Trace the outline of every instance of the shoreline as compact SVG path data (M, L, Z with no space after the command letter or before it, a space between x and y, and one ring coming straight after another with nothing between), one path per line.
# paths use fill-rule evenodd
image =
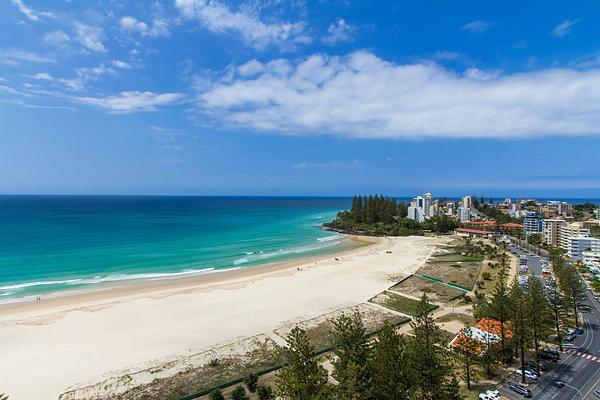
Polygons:
M348 237L356 247L336 253L200 276L122 285L111 289L24 303L10 304L0 308L0 343L5 343L0 371L2 390L15 399L58 398L61 394L93 386L115 377L117 383L129 374L174 362L185 362L190 355L205 353L261 334L281 346L285 339L278 333L283 328L365 303L374 296L389 288L392 283L419 269L444 238L416 237Z
M55 292L42 296L40 301L30 297L0 304L0 318L12 314L29 313L33 311L45 311L54 308L89 305L101 302L122 300L132 297L181 291L204 285L215 284L250 278L259 278L264 275L288 271L293 272L293 268L298 268L356 253L360 249L369 249L380 244L382 237L375 237L345 234L344 242L352 243L351 247L325 254L310 256L304 256L284 261L268 263L242 267L235 267L213 270L188 276L142 280L133 280L100 284L76 290L67 290Z

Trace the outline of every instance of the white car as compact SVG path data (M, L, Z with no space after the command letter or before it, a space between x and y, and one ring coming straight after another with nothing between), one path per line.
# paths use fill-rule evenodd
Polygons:
M525 369L525 377L528 379L536 381L539 379L538 375L532 371ZM522 375L523 370L520 368L516 370L516 372L518 375Z
M498 390L489 390L484 393L479 394L479 399L482 400L501 400L501 398Z

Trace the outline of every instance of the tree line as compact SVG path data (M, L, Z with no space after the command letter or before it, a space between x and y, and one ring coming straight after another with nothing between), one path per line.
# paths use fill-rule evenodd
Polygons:
M335 220L324 225L328 228L351 233L379 236L398 236L421 235L426 231L441 233L448 233L461 225L457 222L445 215L432 217L422 223L407 218L408 204L403 202L397 202L394 198L386 197L382 195L354 196L350 210L338 212Z
M402 400L406 399L439 400L461 400L457 378L452 373L454 360L448 350L439 329L431 315L427 298L422 298L415 317L411 325L415 334L412 338L397 333L395 326L386 324L374 340L368 340L364 325L359 312L352 315L343 315L333 321L334 329L331 338L332 349L336 357L332 363L334 368L331 377L336 381L335 385L329 382L329 374L314 357L315 351L305 330L295 327L287 337L286 357L288 365L279 373L275 391L276 395L285 400Z
M555 251L551 256L555 280L549 280L545 287L536 277L530 277L526 285L521 285L516 278L511 284L507 278L507 257L501 257L501 271L489 298L480 297L475 307L474 314L476 318L491 318L499 321L500 333L500 344L492 347L483 360L484 369L488 375L493 375L494 367L499 364L507 365L517 359L522 370L522 379L525 379L526 356L528 352L533 351L535 355L536 367L538 374L542 343L552 338L562 351L563 331L569 327L577 327L582 321L580 317L585 298L585 287L575 268L567 263L562 251Z

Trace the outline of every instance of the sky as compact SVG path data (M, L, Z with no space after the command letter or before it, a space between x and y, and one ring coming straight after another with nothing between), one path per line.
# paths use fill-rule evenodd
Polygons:
M425 192L447 196L476 193L488 196L600 197L600 60L600 0L564 1L444 1L166 0L157 1L75 0L68 1L0 0L0 194L350 195L369 192L408 197Z

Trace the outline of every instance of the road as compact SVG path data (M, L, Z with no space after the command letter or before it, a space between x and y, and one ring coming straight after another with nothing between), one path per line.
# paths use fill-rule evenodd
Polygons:
M528 384L534 399L539 400L598 399L594 394L595 389L600 389L600 303L590 291L587 292L589 309L583 313L584 321L584 334L577 336L564 350L559 361L555 363L547 362L550 371L543 373L538 382ZM543 279L541 265L539 257L528 254L528 268L531 275L536 278ZM520 379L519 375L514 375L509 382L499 389L501 394L509 399L520 399L525 398L510 390L508 385L518 383ZM551 382L558 378L567 384L562 388L555 388ZM519 248L509 246L509 250L514 250L517 255L524 254Z

